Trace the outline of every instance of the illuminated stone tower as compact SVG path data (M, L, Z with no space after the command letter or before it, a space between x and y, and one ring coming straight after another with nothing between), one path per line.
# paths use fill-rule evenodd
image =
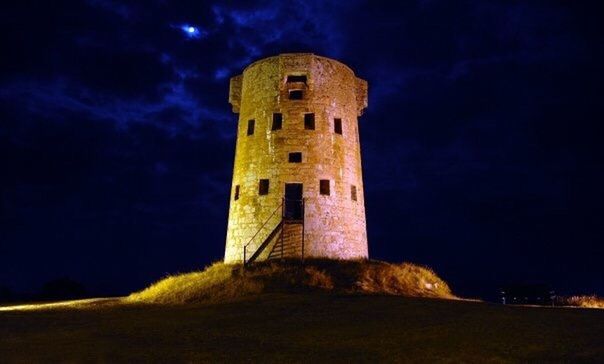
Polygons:
M335 60L306 53L294 53L275 56L256 61L244 69L243 74L231 78L229 101L239 117L225 254L225 263L249 262L280 257L322 257L340 259L368 258L368 252L358 122L358 118L367 106L367 82L357 77L349 67Z

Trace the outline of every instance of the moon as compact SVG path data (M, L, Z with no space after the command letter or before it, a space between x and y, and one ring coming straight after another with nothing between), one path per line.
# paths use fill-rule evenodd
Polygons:
M179 26L178 26L183 33L189 38L198 38L201 36L201 32L199 28L196 26L189 24L183 24Z

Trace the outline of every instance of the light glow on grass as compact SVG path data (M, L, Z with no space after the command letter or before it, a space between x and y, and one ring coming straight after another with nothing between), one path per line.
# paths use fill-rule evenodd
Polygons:
M586 296L574 296L563 298L563 304L570 306L576 307L587 308L591 308L604 309L604 298L594 295Z
M29 304L24 304L9 306L4 306L0 307L0 311L21 311L42 310L60 308L78 308L95 303L103 302L112 300L116 300L116 298L92 298L90 299L84 299L64 301L47 303Z

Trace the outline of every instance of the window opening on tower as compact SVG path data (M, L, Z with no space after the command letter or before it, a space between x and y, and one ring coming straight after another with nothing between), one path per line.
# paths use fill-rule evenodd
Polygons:
M259 182L259 195L267 195L269 191L269 180L267 179L260 179Z
M303 98L303 90L289 90L289 99L292 100L302 100Z
M289 152L288 159L289 163L301 163L302 161L302 153L300 152L291 152L290 154Z
M330 195L330 180L320 180L320 194L323 195Z
M283 117L281 113L273 113L272 127L271 130L278 130L282 129L282 127Z
M251 119L253 120L248 120L247 129L247 135L249 136L254 134L255 122L255 120Z
M342 119L340 118L334 118L334 131L337 135L338 134L342 135Z
M305 114L304 115L304 128L307 130L315 130L315 117L314 113L307 113Z

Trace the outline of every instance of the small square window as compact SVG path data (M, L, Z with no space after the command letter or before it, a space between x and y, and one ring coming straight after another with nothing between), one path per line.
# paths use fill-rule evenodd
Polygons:
M273 113L272 127L271 130L278 130L282 129L282 124L283 118L281 113Z
M290 90L289 93L289 99L292 100L302 100L303 98L303 90Z
M269 191L269 180L267 179L260 179L259 182L259 195L267 195Z
M357 189L355 185L351 185L351 198L353 201L357 201Z
M287 78L287 83L301 82L306 83L307 81L307 76L305 75L288 75Z
M342 135L342 120L339 118L335 118L334 121L334 131L337 135L338 134Z
M320 180L320 194L323 195L330 195L330 180Z
M291 152L293 153L289 153L289 155L288 159L290 163L301 163L302 161L302 153L300 152Z
M314 113L306 113L308 114L304 114L304 128L307 130L315 130L315 117Z
M234 200L238 200L239 199L240 191L240 187L241 186L237 185L235 186L234 199Z
M255 124L255 120L251 119L253 120L248 120L247 131L247 135L253 135L254 133Z

